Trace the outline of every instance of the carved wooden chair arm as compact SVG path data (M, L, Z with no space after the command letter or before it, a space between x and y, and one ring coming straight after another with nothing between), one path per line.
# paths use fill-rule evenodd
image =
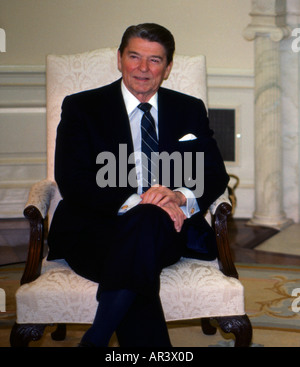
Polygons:
M238 273L234 264L229 244L228 231L227 224L228 216L231 214L232 206L226 191L210 208L210 211L213 216L213 221L212 221L216 236L219 258L219 265L221 270L225 275L233 277L238 279Z
M24 211L24 216L30 221L30 238L27 259L23 275L21 279L21 284L28 283L36 279L40 275L41 267L41 262L43 257L44 237L44 223L50 204L51 199L56 186L54 182L49 180L42 180L32 186Z

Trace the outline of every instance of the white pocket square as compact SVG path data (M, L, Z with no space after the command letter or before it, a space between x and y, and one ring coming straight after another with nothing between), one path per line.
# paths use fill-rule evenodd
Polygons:
M189 133L190 134L187 134L178 140L181 141L185 141L194 140L198 138L193 134Z

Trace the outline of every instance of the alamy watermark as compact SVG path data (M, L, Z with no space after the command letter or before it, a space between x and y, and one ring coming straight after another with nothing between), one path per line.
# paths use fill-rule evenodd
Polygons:
M293 29L292 33L292 37L296 37L292 42L291 49L292 47L293 52L297 52L296 53L300 51L300 28L296 28L294 29Z
M0 312L6 312L6 294L4 290L5 289L0 288Z
M296 313L300 312L300 288L294 288L292 292L292 297L297 297L293 300L292 305L292 311Z
M0 52L6 52L6 34L4 30L5 29L0 28Z
M151 171L152 177L156 177L157 183L160 181L163 186L170 187L171 179L175 187L180 187L184 186L190 189L196 198L202 197L204 189L204 152L196 152L194 158L195 162L193 162L193 152L187 152L181 153L176 151L170 154L165 152L151 154ZM97 185L102 188L107 187L127 187L128 185L135 188L138 186L135 167L128 172L128 164L135 164L135 153L131 153L128 158L126 144L119 144L119 165L117 168L117 161L115 155L111 152L106 151L99 153L96 159L96 163L103 165L98 171L96 177ZM145 154L141 152L142 168L142 176L146 177L148 173L148 160ZM196 166L196 170L193 178L193 171ZM171 166L173 174L171 178ZM159 171L161 171L161 177L159 177Z

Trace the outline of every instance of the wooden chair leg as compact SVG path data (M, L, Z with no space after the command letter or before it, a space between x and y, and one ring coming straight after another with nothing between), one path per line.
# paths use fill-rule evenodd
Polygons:
M249 347L252 339L252 326L249 319L247 315L238 316L220 317L215 318L219 325L222 330L226 333L230 333L234 334L235 338L235 347Z
M10 338L10 343L12 347L27 347L29 343L29 342L38 340L42 337L44 330L47 325L45 324L19 324L15 323L11 331Z
M210 320L210 318L202 318L201 321L202 330L205 335L215 335L217 328L211 325Z
M58 324L56 330L53 332L51 334L52 339L56 341L61 341L65 339L66 335L66 324Z

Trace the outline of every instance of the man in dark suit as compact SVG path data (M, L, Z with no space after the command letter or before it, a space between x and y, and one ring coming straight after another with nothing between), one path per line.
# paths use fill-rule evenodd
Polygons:
M205 211L225 190L228 180L224 164L209 126L206 110L201 100L159 87L171 70L175 45L173 37L167 29L155 24L142 24L129 27L124 33L118 53L118 66L123 75L121 79L107 86L66 97L63 103L61 120L57 132L55 167L55 177L63 199L57 207L51 226L48 241L50 249L48 259L64 258L77 273L100 284L97 295L99 304L93 324L83 337L81 346L107 346L112 334L115 330L121 346L171 346L159 296L159 276L163 268L176 262L183 256L192 256L198 258L213 259L218 255L213 231L204 219ZM177 151L183 157L188 151L191 162L181 159L181 185L174 179L179 163L170 164L168 187L160 184L164 169L161 164L156 176L149 176L154 182L148 182L148 173L143 169L145 143L148 138L143 135L144 123L149 123L157 149L151 149L170 156ZM204 175L204 189L199 196L194 175ZM204 153L203 173L197 159L199 151ZM187 166L191 169L189 177L184 174L188 171ZM186 181L194 182L194 187ZM184 139L192 136L192 140Z

